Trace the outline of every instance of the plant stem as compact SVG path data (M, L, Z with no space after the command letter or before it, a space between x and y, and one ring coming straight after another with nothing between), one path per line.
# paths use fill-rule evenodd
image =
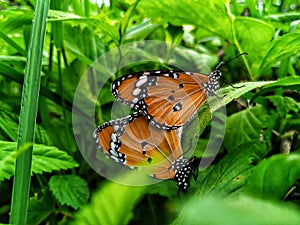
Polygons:
M47 18L50 0L36 0L35 14L32 26L31 36L27 58L21 104L19 129L18 134L18 142L17 147L19 152L20 147L27 143L34 143L34 132L38 106L39 91L40 87L41 74L42 56L44 43L46 24L46 18ZM14 224L21 225L26 224L28 201L30 184L31 168L33 146L32 148L32 144L28 150L20 154L16 161L15 172L13 187L11 209L10 224Z
M228 1L226 1L226 4L225 4L228 16L229 16L231 25L231 29L233 37L234 44L235 44L240 54L244 52L241 47L238 41L235 28L235 16L231 13L230 6L230 2ZM246 67L249 74L250 80L253 81L254 79L250 66L247 59L246 60L245 56L242 56L242 58L244 62Z

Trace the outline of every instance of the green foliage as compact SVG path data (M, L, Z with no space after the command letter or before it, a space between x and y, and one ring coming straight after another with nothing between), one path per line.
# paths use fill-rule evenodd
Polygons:
M61 204L66 204L76 209L78 208L85 203L86 203L89 196L89 190L86 181L79 177L80 176L72 175L60 175L58 176L52 176L49 182L49 185L50 189L55 197L59 202Z
M254 71L255 74L260 75L267 73L267 69L270 69L273 64L274 66L274 62L278 62L291 57L293 55L300 49L300 44L299 40L300 34L298 33L289 33L291 34L287 34L280 38L268 44L265 48L265 50L264 57L259 59L259 61L254 65L257 66Z
M106 1L102 4L87 0L73 0L51 1L47 19L45 42L41 58L41 80L38 104L36 121L33 113L29 114L30 120L20 120L20 108L34 109L33 102L22 106L21 99L26 64L29 60L28 56L31 36L42 38L37 32L31 33L37 1L1 1L0 6L0 141L0 193L11 193L16 159L33 147L27 224L157 224L194 224L296 224L300 224L299 199L300 103L300 71L299 4L296 0L286 1L265 1L260 5L254 0L239 1L207 0L164 1L130 0ZM130 109L115 103L111 91L111 82L122 75L143 70L168 69L179 69L209 73L222 61L226 63L221 68L223 78L233 86L225 83L218 95L210 98L200 109L196 118L184 127L181 143L188 156L195 155L202 158L198 179L192 181L188 193L178 193L174 181L165 181L146 187L133 187L112 183L101 176L110 162L96 148L92 135L95 127L111 119L130 114ZM35 122L34 144L27 143L16 151L20 124L25 132L32 132L27 122ZM8 195L1 195L0 223L8 223L12 198ZM116 166L113 172L118 176L125 168ZM234 57L243 52L249 53L231 61Z
M143 195L145 188L141 187L132 187L116 184L117 183L105 182L98 191L94 192L93 196L90 203L83 207L75 216L74 221L70 224L127 224L134 217L133 211L135 204L140 200Z
M283 198L290 187L296 182L300 175L300 162L299 164L300 157L299 153L292 153L288 155L275 155L261 162L254 170L248 181L247 187L251 193L261 196L272 198Z
M262 199L254 198L246 196L229 199L227 198L222 200L211 197L210 198L194 199L187 204L185 206L177 219L171 224L209 224L213 225L220 224L231 224L235 225L242 224L262 224L271 225L275 223L278 224L298 224L300 221L299 213L297 208L291 205L282 205L278 202L266 201Z
M32 163L32 172L37 174L41 174L44 172L49 172L69 169L74 168L79 166L77 162L69 155L64 151L60 150L56 147L43 145L34 144L33 148ZM14 160L17 156L27 150L28 145L24 146L22 151L19 153L15 152L17 146L15 142L10 142L0 141L0 151L1 173L0 180L3 180L4 178L9 179L14 173L14 164L15 164Z
M28 214L27 223L30 224L39 224L44 220L50 215L55 212L55 200L52 196L50 192L46 190L47 191L43 191L43 197L40 199L36 196L30 198L28 209Z

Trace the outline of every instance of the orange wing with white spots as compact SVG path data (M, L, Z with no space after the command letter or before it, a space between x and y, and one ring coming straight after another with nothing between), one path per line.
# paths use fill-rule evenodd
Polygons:
M180 142L180 129L170 131L159 129L151 124L149 122L141 113L135 113L127 117L108 122L98 127L94 133L98 147L113 160L130 167L136 167L151 166L152 169L150 170L149 175L155 178L164 180L169 179L173 179L176 183L180 191L186 191L189 184L189 179L193 174L195 178L198 170L199 160L195 158L189 160L183 158L183 154Z

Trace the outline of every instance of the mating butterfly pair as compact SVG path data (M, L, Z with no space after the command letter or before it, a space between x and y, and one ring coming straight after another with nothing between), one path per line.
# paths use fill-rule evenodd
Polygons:
M223 82L227 82L221 76L220 68L224 63L220 63L215 70L208 75L197 73L169 71L160 71L140 72L122 77L113 82L112 88L112 92L116 99L140 111L127 117L108 122L100 126L95 130L94 135L100 148L115 161L131 167L135 167L151 165L156 165L150 174L154 178L166 180L167 179L173 179L176 183L180 191L186 191L189 185L189 180L192 175L196 180L198 172L199 160L195 157L189 160L183 158L183 153L180 142L181 136L181 128L185 123L189 121L206 100L207 96L216 95L216 91L219 89L218 78L221 78Z

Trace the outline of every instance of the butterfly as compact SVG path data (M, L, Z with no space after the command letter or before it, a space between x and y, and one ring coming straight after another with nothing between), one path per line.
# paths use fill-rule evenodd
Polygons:
M159 128L167 130L177 129L182 126L191 119L198 110L205 102L209 96L217 95L217 91L220 87L217 79L222 79L222 84L225 83L232 85L225 80L222 76L220 69L224 64L222 61L209 75L191 72L173 71L155 71L139 72L123 76L115 80L112 84L112 92L116 99L129 106L134 109L140 110L152 124ZM248 53L243 53L234 58Z
M153 126L142 113L137 112L125 117L107 122L97 128L94 132L94 137L99 148L113 160L124 165L132 168L137 167L146 167L151 166L148 175L154 178L164 180L172 179L176 182L179 191L186 192L190 184L190 177L193 176L195 180L197 179L200 160L196 157L189 159L183 158L183 151L180 143L181 129L167 131Z

